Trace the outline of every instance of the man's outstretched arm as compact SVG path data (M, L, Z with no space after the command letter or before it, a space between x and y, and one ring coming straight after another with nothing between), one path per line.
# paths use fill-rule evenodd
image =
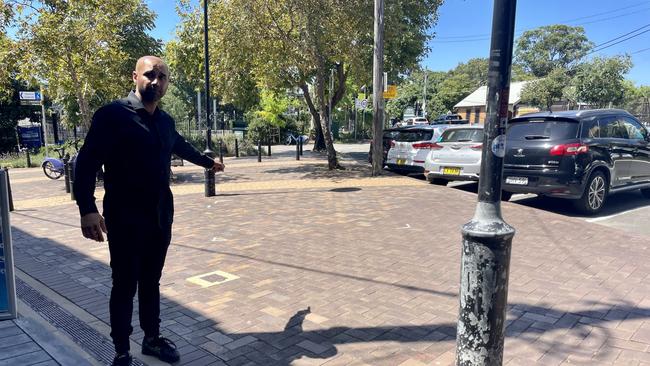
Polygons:
M189 143L176 131L173 132L175 137L172 152L180 157L193 163L202 166L207 169L211 169L215 172L219 172L224 170L225 166L224 164L219 162L218 159L213 159L201 153Z

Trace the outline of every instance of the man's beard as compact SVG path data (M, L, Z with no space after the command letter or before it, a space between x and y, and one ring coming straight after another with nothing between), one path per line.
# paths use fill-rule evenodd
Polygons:
M158 88L140 88L139 91L142 101L143 102L147 103L151 103L158 102L161 98L161 97L158 92Z

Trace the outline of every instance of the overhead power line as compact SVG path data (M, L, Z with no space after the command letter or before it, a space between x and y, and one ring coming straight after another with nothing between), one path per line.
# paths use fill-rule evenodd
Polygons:
M444 36L436 37L430 42L441 43L458 43L473 42L489 40L491 35L486 33L482 34L465 35L451 36ZM577 20L586 19L614 13L631 8L650 4L650 0L633 5L615 9L610 11L598 13L582 17L559 21L555 24L561 24L573 22ZM614 15L600 19L594 20L592 21L575 24L576 26L596 23L636 14L650 10L650 8L636 9L635 11L622 14ZM529 28L521 29L516 32L518 36L525 31L535 29L536 28Z
M597 45L592 48L595 49L596 49L605 45L612 42L629 35L648 27L650 27L650 23L635 29L629 32L607 41Z
M648 32L650 32L650 29L648 29L641 32L640 32L618 41L619 42L612 43L603 47L597 48L599 49L594 49L586 54L585 56L591 54L602 51L603 50L628 40L639 36Z
M636 54L644 52L650 50L650 46L649 48L642 49L631 53L632 54Z

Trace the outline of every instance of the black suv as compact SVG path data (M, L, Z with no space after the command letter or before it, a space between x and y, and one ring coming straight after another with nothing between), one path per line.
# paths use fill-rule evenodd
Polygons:
M650 138L648 132L637 119L624 110L607 109L603 110L592 110L534 113L509 120L506 136L506 154L504 159L503 190L515 193L533 193L576 200L576 206L582 213L593 214L600 210L609 194L639 188L645 197L650 198Z

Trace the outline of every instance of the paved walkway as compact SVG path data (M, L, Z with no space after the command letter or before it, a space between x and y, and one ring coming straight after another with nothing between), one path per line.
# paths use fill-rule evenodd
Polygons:
M473 216L476 195L393 174L373 179L363 161L363 146L344 163L348 170L328 172L325 161L309 152L297 163L289 150L261 163L248 159L226 159L227 172L219 177L218 197L203 198L200 168L190 166L175 169L176 214L174 236L161 284L163 333L175 341L182 351L182 365L448 365L453 363L460 255L460 226ZM504 218L517 229L512 251L505 363L509 365L635 365L650 364L650 239L592 223L510 203L503 203ZM11 170L16 210L12 215L20 301L89 355L88 363L104 364L112 357L108 340L108 295L111 283L107 246L80 238L77 210L63 190L63 182L39 179L43 172ZM138 364L157 365L156 361L136 353ZM132 349L137 350L143 334L136 327ZM60 355L46 352L54 362L62 364ZM0 347L0 360L8 358Z

